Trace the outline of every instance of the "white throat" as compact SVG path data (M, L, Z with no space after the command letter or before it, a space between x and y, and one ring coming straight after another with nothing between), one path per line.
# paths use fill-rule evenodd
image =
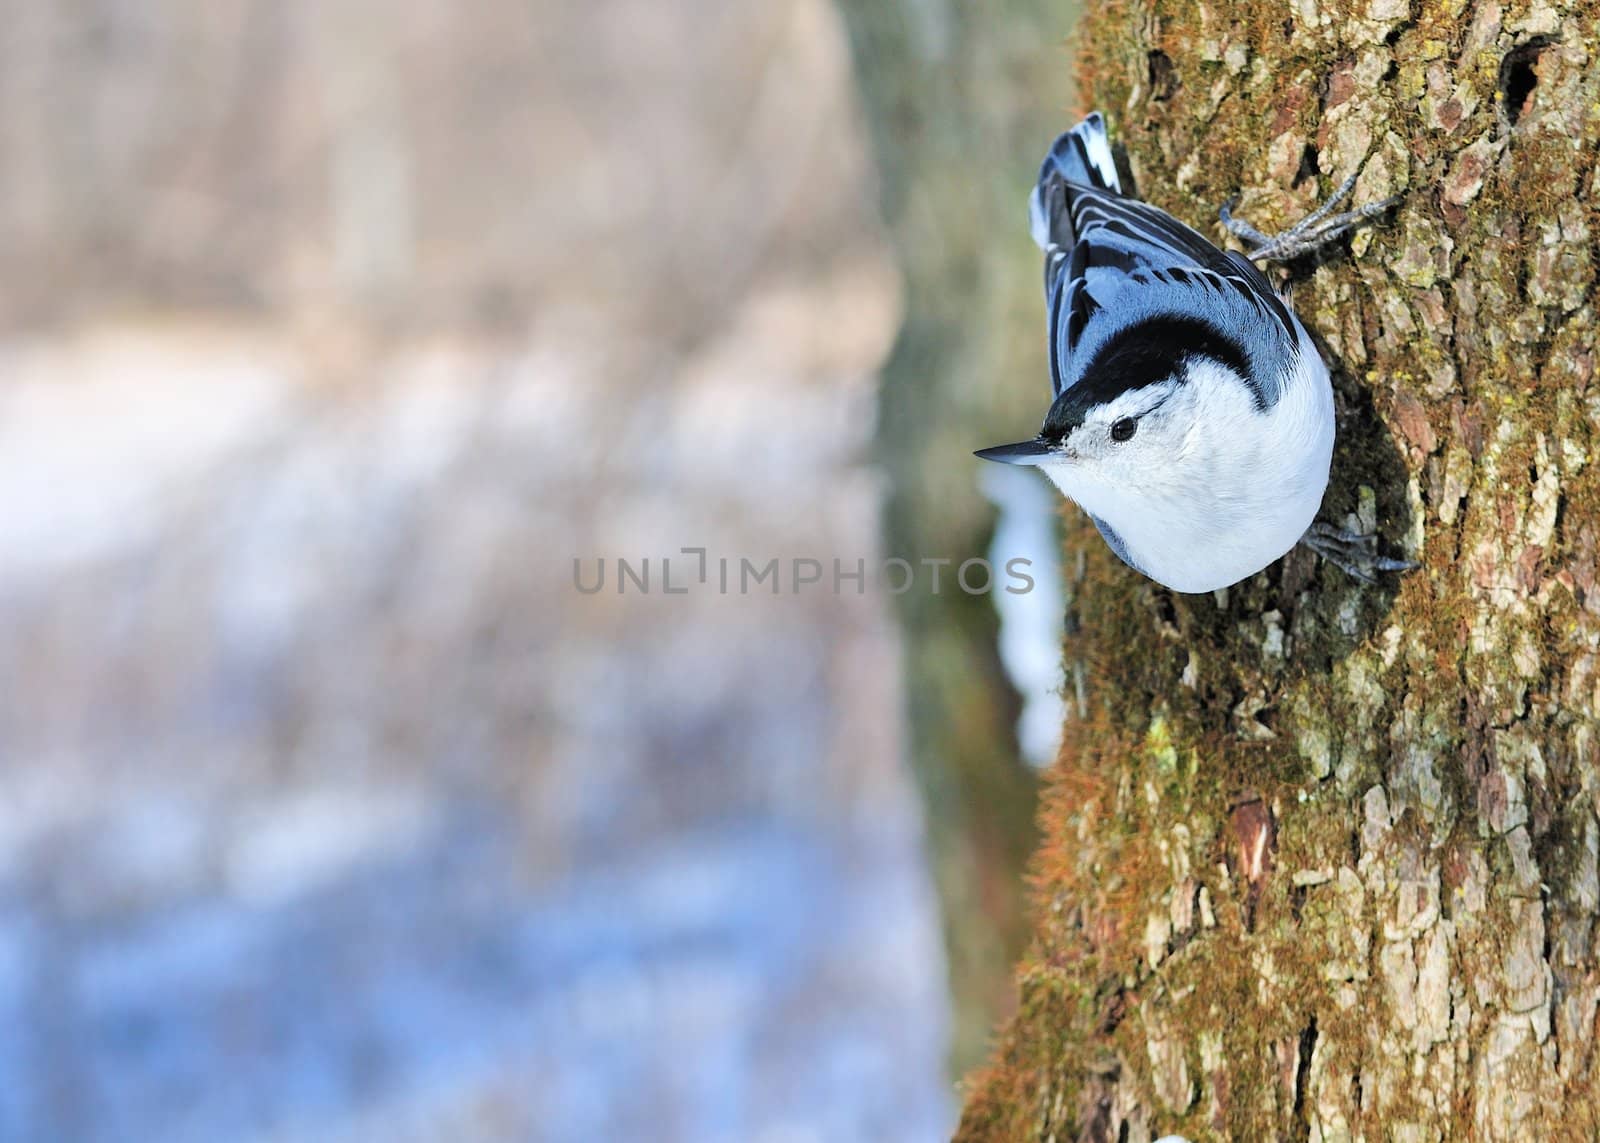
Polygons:
M1062 492L1116 532L1131 563L1148 576L1179 592L1207 592L1241 581L1287 553L1315 520L1326 488L1334 436L1333 402L1327 370L1303 332L1295 373L1284 383L1278 403L1264 413L1256 410L1249 393L1234 376L1209 363L1196 364L1188 379L1198 402L1191 427L1171 455L1140 469L1135 476L1112 480L1103 469L1068 458L1041 466Z

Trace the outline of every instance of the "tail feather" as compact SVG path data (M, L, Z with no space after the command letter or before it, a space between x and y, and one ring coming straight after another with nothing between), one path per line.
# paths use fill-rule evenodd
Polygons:
M1036 243L1044 250L1071 248L1072 238L1066 208L1064 181L1122 193L1102 114L1095 112L1057 139L1042 164L1037 185L1030 199L1030 229Z

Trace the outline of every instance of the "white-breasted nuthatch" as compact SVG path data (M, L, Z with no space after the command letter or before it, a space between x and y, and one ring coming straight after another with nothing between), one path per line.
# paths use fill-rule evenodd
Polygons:
M1332 211L1354 186L1353 175L1320 209L1274 239L1221 211L1226 226L1255 245L1249 257L1222 250L1162 210L1123 194L1102 117L1096 112L1059 138L1045 159L1030 203L1031 232L1044 252L1052 403L1036 439L977 452L983 459L1039 466L1063 493L1086 511L1115 554L1139 572L1181 593L1224 588L1260 571L1302 541L1359 578L1414 565L1370 554L1370 538L1314 523L1327 486L1335 432L1334 402L1328 371L1304 326L1251 259L1283 261L1315 250L1393 204L1386 201L1334 216Z

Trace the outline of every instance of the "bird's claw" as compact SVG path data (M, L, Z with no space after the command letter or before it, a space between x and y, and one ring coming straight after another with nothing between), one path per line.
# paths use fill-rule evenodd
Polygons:
M1336 214L1331 212L1353 192L1357 177L1354 172L1343 181L1332 196L1290 228L1276 235L1266 235L1244 220L1231 214L1240 197L1236 194L1219 209L1219 218L1231 233L1253 246L1248 256L1255 261L1286 262L1318 251L1363 224L1380 216L1401 202L1399 195Z
M1240 200L1240 195L1236 192L1219 209L1219 218L1228 231L1243 241L1258 247L1271 243L1272 239L1243 219L1234 217L1232 212Z
M1377 554L1378 536L1373 533L1356 533L1317 520L1299 542L1310 550L1359 581L1371 585L1377 585L1376 573L1413 570L1421 566L1413 561L1395 559Z

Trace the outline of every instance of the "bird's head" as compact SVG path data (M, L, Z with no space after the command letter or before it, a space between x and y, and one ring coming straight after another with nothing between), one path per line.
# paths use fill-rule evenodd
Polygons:
M989 460L1037 465L1044 469L1066 494L1097 515L1108 516L1120 502L1158 495L1206 475L1192 468L1212 469L1216 458L1209 455L1259 411L1260 402L1250 381L1248 359L1240 346L1205 323L1189 319L1165 318L1131 325L1099 346L1080 377L1056 397L1035 440L981 451L977 455Z
M1283 399L1266 406L1252 380L1244 353L1225 339L1152 337L1124 337L1100 353L1079 380L1056 398L1036 439L978 452L983 459L1039 466L1064 494L1117 533L1126 550L1124 557L1154 578L1184 590L1206 590L1203 584L1240 566L1247 575L1283 553L1309 525L1325 487L1332 442L1331 394L1319 359L1313 354L1305 366L1319 374L1284 387ZM1197 571L1217 561L1222 571Z

